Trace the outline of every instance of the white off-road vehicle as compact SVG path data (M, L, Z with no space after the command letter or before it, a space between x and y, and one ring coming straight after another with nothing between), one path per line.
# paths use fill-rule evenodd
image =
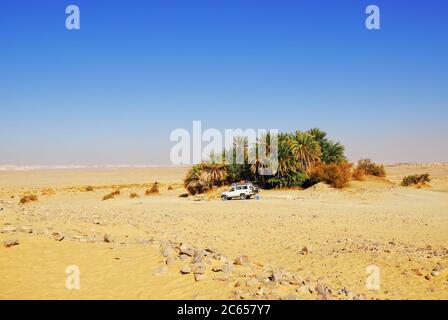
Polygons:
M247 182L245 183L240 183L232 184L231 187L228 192L223 192L221 195L221 199L224 200L230 200L236 198L238 198L242 200L246 199L250 199L251 197L255 195L259 192L258 188L254 186L251 182Z

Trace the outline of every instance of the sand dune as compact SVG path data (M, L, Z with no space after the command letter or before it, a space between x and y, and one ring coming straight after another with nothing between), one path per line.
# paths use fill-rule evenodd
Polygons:
M182 198L181 180L187 168L174 168L65 169L0 172L0 241L18 240L18 245L0 248L0 299L89 299L93 298L128 299L294 299L448 299L448 165L421 166L405 164L387 166L388 180L370 179L360 182L352 182L348 188L337 190L321 184L307 190L283 190L261 191L261 200L233 201L223 202L213 197ZM427 172L434 178L427 189L404 188L398 185L404 175ZM68 290L65 285L67 276L65 270L71 264L80 268L80 290ZM380 272L380 290L366 288L366 267L376 265ZM159 181L160 195L144 196L145 189L154 181ZM39 201L21 205L18 198L25 193L36 193ZM103 196L117 187L121 187L121 194L110 200L102 201ZM234 265L234 259L246 254L249 261ZM193 273L181 274L180 269L200 269L195 277ZM136 192L141 197L130 199L130 192ZM91 193L84 190L89 184L95 188ZM191 250L193 258L181 252ZM104 242L105 234L110 242Z

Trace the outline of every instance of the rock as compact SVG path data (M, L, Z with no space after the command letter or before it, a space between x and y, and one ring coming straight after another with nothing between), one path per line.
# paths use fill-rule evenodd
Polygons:
M204 274L196 274L194 275L195 281L202 281L207 279L207 276Z
M235 265L248 265L250 263L249 258L247 255L242 255L238 257L237 257L234 262Z
M228 281L229 279L230 278L226 275L222 274L217 274L219 275L214 276L213 279L219 281Z
M19 241L17 240L4 240L3 243L6 248L8 248L14 246L19 245Z
M182 274L190 274L192 271L190 267L186 266L184 267L180 270L181 275Z
M184 254L189 256L193 256L195 254L195 250L194 249L191 245L187 244L183 244L179 247L180 253L180 254Z
M110 234L106 233L105 232L103 239L104 237L104 242L109 243L111 243L113 241Z
M221 266L216 266L212 268L212 271L215 272L221 272L223 271L223 267Z
M204 274L206 270L206 268L205 264L201 263L197 263L192 265L192 272L195 274Z
M161 248L161 252L162 256L166 258L171 256L174 255L175 251L174 250L171 246L164 246Z
M265 283L266 283L270 281L270 278L268 274L266 273L259 273L255 275L255 278L259 281Z
M195 251L195 254L194 252L192 263L196 263L200 262L204 259L204 255L198 250L199 251Z
M259 285L259 281L257 279L253 278L250 279L246 281L246 286L249 287L258 287Z
M305 246L305 248L304 246L300 252L301 255L306 255L312 253L312 248L309 246Z
M96 219L93 221L93 224L99 225L100 223L100 221Z
M432 271L431 274L433 277L436 277L440 275L440 272L438 271Z
M0 232L3 233L12 233L16 232L16 228L11 226L7 226L3 228Z
M28 227L21 227L19 231L25 233L31 233L33 232L32 228Z
M167 257L165 262L167 265L171 265L171 264L175 263L175 259L172 257Z
M182 260L188 259L190 257L188 255L184 254L179 254L179 258Z
M306 285L303 285L301 286L297 289L296 290L297 293L302 294L306 294L313 293L309 290L311 289Z
M282 272L275 271L273 272L272 273L272 274L270 278L271 281L276 282L280 282L283 278L282 274L280 273Z
M318 282L315 288L315 291L322 296L326 296L331 294L331 289L327 286Z
M58 241L62 241L65 237L63 234L56 232L55 231L52 235L54 240Z

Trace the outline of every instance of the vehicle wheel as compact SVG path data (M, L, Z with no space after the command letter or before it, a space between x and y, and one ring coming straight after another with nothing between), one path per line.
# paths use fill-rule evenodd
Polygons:
M224 201L228 200L227 196L225 195L224 195L220 198Z
M240 197L241 200L245 200L246 199L246 195L245 194L241 194Z

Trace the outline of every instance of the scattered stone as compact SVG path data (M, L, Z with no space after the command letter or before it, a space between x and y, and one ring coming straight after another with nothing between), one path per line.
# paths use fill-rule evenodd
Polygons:
M62 241L65 237L64 235L58 232L53 232L52 235L54 240L58 241Z
M185 254L180 254L179 257L181 260L184 260L189 258L189 256Z
M234 262L235 265L248 265L250 263L249 258L247 255L242 255L238 257L237 257Z
M273 272L272 273L272 274L270 278L271 281L276 282L280 282L283 278L282 274L280 273L282 272L275 271Z
M316 285L315 290L317 293L323 297L325 297L325 300L327 300L327 298L332 292L330 288L324 284L322 284L318 282Z
M262 282L266 283L270 281L271 281L269 275L266 273L260 273L256 274L255 278L260 282Z
M193 258L192 263L197 263L202 261L204 257L204 255L198 250L196 251L195 252Z
M3 228L0 232L3 233L12 233L16 232L16 228L11 226L7 226Z
M184 254L189 256L193 256L195 254L195 250L194 249L191 245L187 244L183 244L179 247L180 253L180 254Z
M433 277L436 277L440 275L440 272L438 271L432 271L431 274Z
M104 242L109 243L111 243L113 241L110 234L106 233L105 232L103 239L104 237Z
M223 267L221 266L216 266L212 268L212 271L215 272L223 272Z
M19 231L25 233L32 233L33 231L33 229L29 227L21 227Z
M175 251L174 250L171 246L164 246L161 248L161 252L162 256L166 258L171 256L174 255Z
M8 248L14 246L19 245L19 241L17 240L4 240L3 243L6 248Z
M197 263L193 265L192 266L192 272L195 274L204 274L206 270L206 268L205 264L201 263Z
M213 277L215 278L212 279L219 281L228 281L229 279L230 278L226 275L222 274L219 274Z
M190 274L192 271L190 267L188 266L186 266L184 267L180 270L181 275L182 274Z
M246 281L246 286L249 287L258 287L259 285L259 281L257 279L253 278L250 279Z
M202 281L207 279L207 276L204 274L194 274L194 277L196 281Z
M305 246L305 248L304 246L300 252L301 255L306 255L312 253L312 248L309 246Z
M296 290L297 293L302 294L307 294L312 293L310 289L307 285L303 285L301 286L297 289Z

